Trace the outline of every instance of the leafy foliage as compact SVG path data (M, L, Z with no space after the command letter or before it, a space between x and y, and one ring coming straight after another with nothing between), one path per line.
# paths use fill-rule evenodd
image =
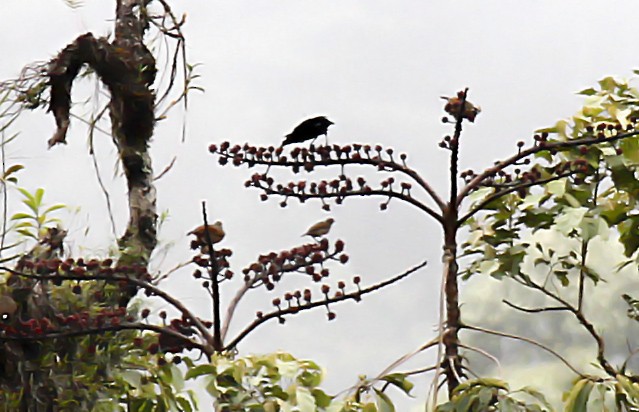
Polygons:
M363 412L394 411L395 407L390 399L382 390L374 388L371 395L362 396L361 391L341 399L327 394L320 386L324 377L324 372L317 364L309 360L300 360L287 353L278 352L273 354L259 355L235 356L231 354L216 354L210 364L192 365L186 375L186 379L203 378L206 389L216 401L216 405L223 410L261 411L270 412L280 411L319 412ZM410 390L411 384L404 377L393 375L382 378L383 380L401 388Z
M527 387L511 392L507 383L496 379L486 378L473 379L463 383L456 388L450 401L438 406L436 412L455 412L459 411L474 412L487 412L491 411L510 412L531 412L552 411L553 409L542 394L535 390ZM528 398L533 399L533 404L517 399L516 395L528 395Z
M481 211L465 222L470 232L469 239L463 244L464 255L471 260L463 274L466 278L480 274L489 275L497 279L510 279L534 293L544 295L557 305L550 308L523 308L507 302L513 308L531 313L558 310L572 313L593 339L598 349L597 364L603 373L600 377L579 376L564 397L565 411L610 410L612 392L617 410L635 410L637 403L635 376L632 372L614 367L609 363L603 350L604 340L582 310L583 302L589 298L584 291L584 283L596 286L605 279L615 281L609 276L598 272L588 258L593 239L602 239L608 242L620 242L627 260L619 262L618 269L637 264L639 244L639 222L636 211L639 198L639 179L637 175L639 140L635 130L639 113L639 91L627 81L606 77L600 81L597 88L590 88L579 92L587 97L585 106L570 119L557 122L554 126L537 131L535 138L538 144L559 145L557 149L538 151L527 172L517 169L513 172L519 179L524 173L533 173L541 181L566 164L580 162L579 174L555 179L509 193L483 204ZM474 205L479 205L506 184L505 180L496 179L496 183L480 189L470 195ZM621 296L628 305L628 316L636 320L637 298L630 293ZM544 230L558 240L555 244L533 241L533 234ZM465 404L479 405L478 389L463 394ZM532 272L524 269L524 261L529 257L534 258ZM462 394L458 394L456 405L460 405Z
M22 203L28 207L29 211L16 213L11 216L11 220L16 222L16 228L17 232L27 237L37 240L42 236L44 230L54 224L62 223L60 219L56 217L52 217L51 214L56 211L67 207L62 204L57 204L47 207L43 204L44 188L38 188L33 194L23 188L17 188L24 197Z

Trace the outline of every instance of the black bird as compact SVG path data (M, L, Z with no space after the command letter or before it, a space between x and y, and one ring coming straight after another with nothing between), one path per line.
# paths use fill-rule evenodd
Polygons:
M286 137L282 144L282 146L293 143L300 143L309 140L314 140L321 135L327 135L328 127L334 123L323 116L319 116L304 121L300 124L289 134Z

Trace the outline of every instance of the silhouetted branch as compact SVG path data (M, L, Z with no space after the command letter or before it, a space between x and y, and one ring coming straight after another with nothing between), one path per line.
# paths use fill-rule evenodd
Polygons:
M222 342L220 330L221 321L220 314L220 305L219 280L218 278L220 271L210 232L209 230L204 230L204 237L208 246L209 265L211 284L211 288L213 311L213 346L219 353L222 349ZM206 202L202 200L202 213L204 228L208 228L209 226L207 219L206 206Z
M371 196L379 196L391 198L397 198L410 204L425 212L436 220L441 223L443 219L441 215L437 213L432 209L412 197L396 191L374 189L366 190L356 190L334 193L315 194L309 193L300 193L288 192L284 193L275 189L256 183L253 186L262 190L267 194L273 194L300 199L300 201L308 199L328 199L333 198L340 199L344 199L348 197L354 197L358 196L362 197Z
M343 242L338 240L335 245L335 250L329 253L324 249L322 243L304 245L274 256L271 254L265 255L257 262L248 266L244 284L238 290L228 306L221 332L221 336L222 342L224 342L237 307L240 301L249 290L269 281L269 276L274 277L276 274L280 280L285 273L298 273L313 276L303 269L315 265L320 265L329 260L340 260L336 258L343 250ZM252 268L258 269L253 276L248 276ZM306 254L296 252L304 250L309 250ZM294 258L291 264L291 259L287 259L283 256L289 256ZM322 252L321 256L316 257L319 252ZM315 282L320 278L313 278ZM273 268L277 270L273 274Z
M370 293L397 282L427 265L427 261L424 262L388 280L354 292L333 297L314 302L310 302L297 306L292 306L288 308L282 309L266 314L255 320L243 330L229 343L225 346L225 350L235 349L238 344L251 332L259 326L269 320L276 318L282 318L283 315L294 314L320 306L327 306L328 304L346 300L351 300L359 301L362 295Z
M312 146L310 150L305 148L295 148L289 153L295 160L289 161L282 148L257 148L246 145L242 148L237 145L228 150L229 143L225 142L218 149L217 145L211 145L209 151L218 155L223 159L232 161L234 165L246 164L250 167L257 165L264 165L270 167L286 167L294 170L313 168L317 166L339 166L343 168L347 165L368 165L373 166L380 170L392 172L399 172L408 176L419 186L425 190L436 204L439 209L443 211L445 207L445 203L439 196L431 185L427 182L414 170L403 164L396 163L392 158L392 149L387 149L386 153L390 152L391 160L381 159L383 149L378 145L374 149L367 145L354 144L341 147L337 145L316 147ZM406 155L401 155L404 161ZM240 153L243 149L244 153Z

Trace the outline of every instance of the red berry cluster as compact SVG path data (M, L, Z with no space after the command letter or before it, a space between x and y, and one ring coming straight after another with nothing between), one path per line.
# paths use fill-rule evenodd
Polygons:
M286 292L282 298L278 297L273 299L272 303L277 309L276 315L280 323L285 323L283 314L294 314L305 308L310 308L313 302L312 297L312 293L310 289L304 289L304 291L296 290L292 292ZM337 314L331 310L329 306L330 302L333 302L347 296L346 285L345 281L339 281L337 285L337 290L331 295L331 286L323 283L320 289L323 296L322 302L327 311L328 320L334 320ZM351 297L357 301L361 299L361 290L359 285L362 280L358 275L353 278L353 284L357 287L357 291L350 293ZM264 312L259 311L255 314L259 320L264 318ZM285 307L282 306L283 301L287 302Z
M289 166L295 174L303 168L307 171L311 172L316 164L363 163L371 163L384 161L393 162L393 149L389 148L384 150L381 145L369 145L355 144L342 146L334 145L317 146L312 145L308 148L302 147L295 147L289 152L290 160L282 147L277 148L273 146L261 147L252 146L247 143L233 146L228 141L220 144L212 144L208 147L210 152L219 155L219 164L226 165L230 160L235 167L244 164L252 167L258 164L265 164ZM403 163L408 156L402 153L400 157ZM382 158L384 153L388 156L386 161Z
M114 309L108 308L102 308L96 313L91 313L84 311L72 314L66 315L58 313L51 318L46 317L23 320L17 319L13 322L5 324L0 323L0 328L6 336L25 337L33 337L45 335L53 333L62 333L73 331L84 331L88 329L97 329L112 326L118 326L125 322L132 322L136 319L126 313L126 308L120 308Z
M332 251L329 251L329 241L323 238L320 242L307 244L277 253L273 252L259 256L258 260L242 270L245 283L253 288L263 285L268 290L273 290L285 273L298 273L311 277L313 281L318 282L330 275L330 270L324 267L324 263L331 260L336 260L344 265L348 260L348 255L344 253L344 241L336 240Z
M234 275L233 271L229 269L230 265L228 258L232 256L233 252L229 249L225 248L219 250L215 250L214 254L217 263L218 277L219 282L232 279ZM207 250L200 249L201 253L193 257L192 260L196 265L203 268L207 268L211 266L211 261ZM193 273L193 277L196 279L204 279L203 286L208 289L211 278L200 270L196 269Z

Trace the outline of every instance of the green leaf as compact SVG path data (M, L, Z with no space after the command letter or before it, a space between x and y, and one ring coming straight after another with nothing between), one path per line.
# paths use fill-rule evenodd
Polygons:
M39 208L42 204L42 199L44 195L44 189L40 188L38 188L35 193L34 198L34 204Z
M192 412L194 411L192 406L190 402L185 398L181 396L176 396L176 400L180 408L180 411L188 412Z
M136 388L140 387L141 381L143 376L141 372L133 370L123 370L120 374L120 375L128 384L134 388Z
M546 133L550 134L557 133L558 131L557 127L553 127L555 126L551 127L550 127L538 129L533 132L536 133Z
M171 380L173 388L179 392L181 392L184 388L184 379L181 371L175 364L171 363L169 368L170 374L172 379Z
M490 275L497 271L500 268L500 264L498 260L492 259L491 260L483 261L480 264L478 269L479 273L486 275Z
M188 370L184 378L185 380L189 380L197 377L203 375L216 375L216 366L209 364L202 364L204 365L199 365L193 368Z
M297 387L295 394L298 408L300 412L316 412L316 406L315 399L308 389L303 387Z
M619 382L625 392L635 401L639 401L639 387L628 379L626 376L619 374L616 377L618 382Z
M584 207L580 207L576 208L569 207L564 209L563 213L557 216L555 220L556 227L559 232L565 235L568 235L575 230L575 228L579 227L588 209Z
M576 94L589 96L596 94L597 94L597 90L596 90L593 88L586 88L588 89L584 89L578 92Z
M581 379L576 383L567 395L566 400L566 405L565 412L587 412L587 405L588 399L593 388L593 382L588 379Z
M493 397L495 391L493 389L486 387L482 387L484 388L481 388L478 395L479 403L477 409L482 410L487 410L488 407Z
M284 361L279 359L275 359L275 364L280 374L284 377L289 378L293 378L297 375L300 370L300 364L296 361Z
M618 86L618 83L613 77L609 76L600 80L598 83L603 91L613 92L616 87Z
M627 159L627 164L631 166L639 163L639 138L635 137L631 137L633 138L624 139L619 142L619 146L622 151L622 155L624 159Z
M553 271L553 273L559 280L562 286L565 287L569 286L570 282L568 278L568 274L567 271L561 270L557 270Z
M530 193L523 199L519 206L520 210L524 210L533 207L537 207L546 196L546 195L540 193L538 194L534 194Z
M16 231L24 236L32 238L36 240L37 240L37 236L32 233L31 231L24 229L19 229Z
M43 214L47 214L56 210L62 209L66 207L66 205L62 204L56 204L44 210Z
M35 220L34 216L31 215L26 213L15 213L15 214L11 216L10 220L14 220L29 219Z
M488 196L492 194L496 191L496 189L491 187L483 187L474 191L467 196L467 197L471 204L475 204L486 198Z
M311 392L315 400L316 405L321 408L325 408L331 405L331 401L333 400L333 397L328 395L323 391L319 389L313 389Z
M549 402L548 402L543 394L534 388L532 387L526 386L522 388L519 390L531 396L543 404L544 407L552 411L553 409Z
M362 407L362 412L378 412L378 408L374 405L376 404L368 403Z
M503 398L501 399L500 399L497 406L498 406L498 411L501 412L519 412L519 409L517 405L512 399L508 398Z
M410 391L414 388L414 384L408 380L406 375L399 373L395 373L384 376L381 379L398 388L406 394L410 396Z
M639 247L639 216L632 216L620 223L617 227L620 233L619 241L623 244L624 248L624 252L627 257L632 256Z
M18 164L17 165L13 165L8 168L5 172L3 176L3 180L5 180L11 175L25 168L23 167L25 166Z
M546 188L548 192L549 193L558 197L562 197L566 191L566 187L567 179L563 178L558 180L553 181L546 184Z
M611 173L611 177L614 183L617 190L623 190L630 193L636 193L639 189L639 180L636 180L634 170L630 170L628 167L622 165L617 167L612 168ZM639 147L636 149L639 150Z
M33 203L34 203L34 198L32 194L25 189L23 188L18 188L18 190L25 198Z
M373 389L377 397L375 398L378 411L381 412L395 412L395 408L392 402L388 396L379 390L373 387Z

